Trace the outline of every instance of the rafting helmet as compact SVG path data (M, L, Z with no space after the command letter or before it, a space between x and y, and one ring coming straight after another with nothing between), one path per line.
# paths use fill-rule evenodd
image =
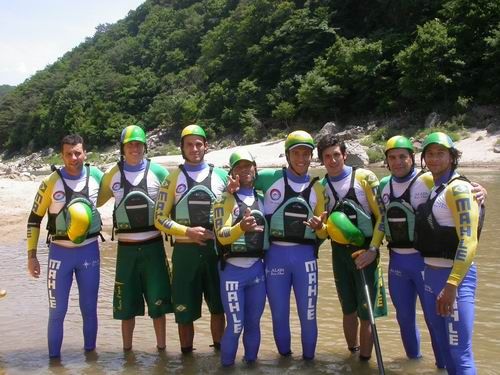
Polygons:
M124 155L123 149L123 145L130 142L135 141L143 143L145 147L145 153L147 149L146 135L143 129L136 125L131 125L124 128L121 133L120 140L120 144L121 154Z
M302 130L298 130L293 132L288 135L285 141L285 151L286 153L290 150L296 147L301 146L305 146L311 149L311 151L314 150L315 146L314 140L310 134Z
M455 147L454 143L451 138L446 134L442 132L433 132L425 137L422 144L421 165L423 168L423 160L425 160L425 154L426 148L432 144L436 144L440 145L444 147L449 151L452 158L452 170L456 169L458 165L458 162L461 156L461 152Z
M196 135L202 137L206 142L206 134L202 127L198 125L194 124L186 126L182 131L181 134L181 142L182 144L182 140L185 136L192 135Z
M255 158L253 156L250 152L244 149L239 150L235 151L230 155L229 165L230 163L230 169L232 170L238 162L244 160L248 161L252 163L256 166Z
M92 215L92 208L87 201L80 200L76 200L68 206L67 225L67 234L69 238L73 243L78 244L82 243L87 237L88 232L92 225L93 216Z
M426 136L423 142L422 147L422 153L426 153L425 152L426 147L432 144L438 144L445 147L445 148L450 149L455 148L452 139L446 134L442 132L433 132Z
M399 148L406 149L412 154L414 153L414 149L412 144L410 140L407 138L403 136L399 135L391 137L386 143L385 150L385 152L384 150L386 157L389 150Z

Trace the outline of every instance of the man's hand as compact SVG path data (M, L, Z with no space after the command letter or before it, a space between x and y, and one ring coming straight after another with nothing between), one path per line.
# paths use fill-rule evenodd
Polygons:
M444 316L449 316L452 314L456 297L456 293L457 287L451 284L446 283L444 287L439 294L436 300L436 313L441 316L446 317Z
M377 252L375 251L370 251L362 249L353 253L351 256L354 259L357 269L362 269L366 267L372 263L376 258L377 256Z
M475 197L479 204L480 205L484 204L485 201L487 196L487 191L484 187L479 184L475 182L471 182L472 187L473 187L471 191L475 196Z
M228 175L228 183L226 187L227 192L228 192L231 194L233 194L239 190L240 186L239 175L238 175L234 178L230 175Z
M40 265L38 260L36 256L32 257L29 257L27 266L29 274L34 278L39 278L40 276Z
M187 237L188 237L195 242L201 245L205 245L205 241L210 240L215 238L214 234L212 231L200 226L198 227L189 227L186 232Z
M304 221L303 223L310 228L315 231L322 229L324 223L328 214L325 210L321 215L322 216L312 216L308 221Z
M254 216L251 215L251 210L247 207L244 213L242 220L240 221L240 225L241 229L245 232L261 232L264 230L263 226L259 226L256 221L254 217Z

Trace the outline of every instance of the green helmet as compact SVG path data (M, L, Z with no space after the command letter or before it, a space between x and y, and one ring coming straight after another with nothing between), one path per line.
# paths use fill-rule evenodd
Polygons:
M239 149L241 150L234 151L230 156L229 163L232 170L238 162L244 160L249 161L256 165L255 160L251 153L248 151L244 149Z
M199 125L193 124L194 125L189 125L185 127L182 131L181 136L181 141L185 136L190 135L194 135L199 136L205 139L206 141L206 134L204 130Z
M432 144L437 144L443 146L448 149L455 148L452 139L446 134L442 132L433 132L425 137L425 138L422 145L422 154L426 152L425 151L426 147Z
M392 137L386 142L385 151L386 156L389 150L399 148L406 149L411 153L415 152L414 151L413 145L409 139L403 136L397 135L397 136Z
M133 141L137 141L146 144L146 135L143 129L136 125L130 125L123 129L122 133L121 134L120 142L122 145Z
M298 146L305 146L311 148L312 151L315 147L314 140L310 134L302 130L298 130L293 132L288 135L285 141L285 152L287 152L291 149Z

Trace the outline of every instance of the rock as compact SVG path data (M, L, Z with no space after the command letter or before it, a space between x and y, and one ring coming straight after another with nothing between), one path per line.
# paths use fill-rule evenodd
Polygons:
M500 153L500 145L496 145L495 147L494 145L493 152L496 153Z
M425 128L432 128L436 126L440 121L440 117L438 113L434 112L433 112L429 114L426 119L424 125Z
M363 167L369 164L369 158L366 152L359 142L355 141L346 142L346 147L347 155L346 164L353 166Z
M319 139L328 134L337 134L339 130L336 124L332 121L325 123L325 124L317 134L315 137L315 142L317 143Z

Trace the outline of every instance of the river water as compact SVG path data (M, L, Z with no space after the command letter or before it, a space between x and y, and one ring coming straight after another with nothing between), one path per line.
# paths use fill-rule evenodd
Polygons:
M347 352L342 330L341 311L334 286L329 245L324 245L319 252L319 290L318 313L319 334L316 360L307 364L300 359L301 352L298 320L294 309L295 303L292 296L292 358L281 359L277 354L273 340L270 313L267 306L262 321L262 341L258 363L251 368L241 363L242 353L240 349L234 369L221 369L218 356L209 346L210 339L208 315L205 309L203 318L196 322L195 351L192 356L180 356L177 329L172 315L167 315L167 351L161 354L156 351L152 323L148 317L138 317L134 337L134 351L123 354L121 347L120 322L112 319L112 299L116 253L114 244L107 242L101 244L101 281L99 295L99 330L96 354L84 355L76 282L73 286L66 322L61 362L52 363L48 360L46 340L47 317L48 313L46 283L47 247L40 243L39 254L43 275L38 281L28 277L26 270L25 243L21 232L18 246L10 247L0 246L0 289L8 290L8 295L0 300L0 374L133 374L138 373L215 374L235 373L258 374L377 374L377 365L374 352L370 363L361 363ZM500 171L489 169L463 170L468 177L483 184L488 190L486 221L476 258L479 280L477 294L474 339L474 351L479 374L499 374L500 334L500 274L496 267L498 259L494 252L498 244L500 213ZM423 359L410 361L406 359L400 339L394 311L388 295L390 309L388 317L376 320L387 374L446 374L435 369L429 339L420 308L417 312L421 329ZM387 270L387 252L382 252L383 268ZM385 171L379 170L376 174L383 175ZM383 276L387 283L387 273Z

